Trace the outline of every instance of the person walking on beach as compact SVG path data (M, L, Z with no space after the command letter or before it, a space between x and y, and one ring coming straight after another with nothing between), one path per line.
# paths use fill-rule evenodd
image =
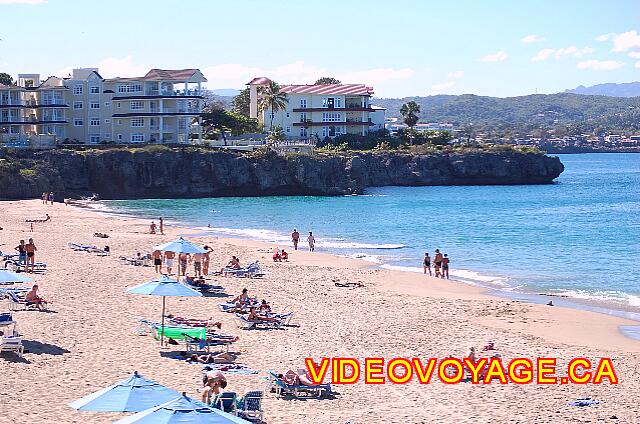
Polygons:
M163 226L163 218L161 217L159 217L159 224L160 234L163 235L164 235Z
M435 250L434 265L435 277L440 277L441 275L440 271L441 269L442 261L443 257L438 248Z
M154 221L152 221L150 225L150 234L156 234L156 231L157 227Z
M26 257L27 255L27 260L25 269L28 271L29 263L31 264L31 271L29 272L34 272L35 260L35 253L37 250L37 248L32 238L30 238L28 242L29 243L25 245Z
M294 250L297 250L298 244L300 237L300 235L298 231L294 228L293 232L291 235L294 248Z
M54 203L54 193L52 192L50 192L48 196L48 199L52 206Z
M14 249L18 252L19 258L18 264L20 268L20 266L24 266L25 271L26 270L27 264L27 256L25 242L24 240L20 240L19 245Z
M203 273L204 275L208 275L209 271L210 259L210 253L212 250L210 247L205 245L204 248L207 252L203 254L202 261L202 267Z
M449 279L449 263L450 261L447 254L444 254L444 256L442 260L442 269L441 278L445 279L443 278Z
M168 251L164 253L164 255L167 271L168 276L172 273L172 269L174 264L175 257L175 253L170 251Z
M428 272L430 276L432 275L431 266L431 259L428 252L424 254L426 255L425 256L423 262L423 270L425 275Z
M310 231L307 239L309 246L309 251L312 252L314 251L315 245L315 239L311 231Z
M42 203L46 205L47 204L48 194L45 192L43 192L41 197L42 201Z
M158 250L154 250L152 254L152 256L154 263L155 268L155 272L161 274L162 272L162 252Z

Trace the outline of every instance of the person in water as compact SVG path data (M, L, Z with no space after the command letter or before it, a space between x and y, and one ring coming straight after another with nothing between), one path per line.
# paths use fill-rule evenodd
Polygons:
M441 275L441 271L442 261L443 257L438 248L435 250L434 265L435 277L440 277Z
M294 248L294 250L297 250L298 248L298 244L300 237L300 235L295 227L291 235Z
M432 274L431 267L431 259L428 252L424 254L426 255L425 256L423 262L423 268L424 274L427 274L427 271L431 277Z

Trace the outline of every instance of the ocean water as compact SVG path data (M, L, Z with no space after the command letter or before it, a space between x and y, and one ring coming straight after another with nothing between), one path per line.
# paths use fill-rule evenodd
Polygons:
M387 187L370 189L362 196L316 197L211 198L207 199L112 201L102 202L105 207L123 213L152 218L163 216L168 221L199 228L214 235L249 238L279 243L283 247L290 245L289 235L295 226L306 240L306 232L313 231L317 241L317 250L369 260L373 266L420 272L423 255L438 248L451 257L451 275L455 278L508 291L566 296L578 299L610 302L631 310L640 310L640 155L627 154L560 155L566 170L553 185L518 186L418 187Z

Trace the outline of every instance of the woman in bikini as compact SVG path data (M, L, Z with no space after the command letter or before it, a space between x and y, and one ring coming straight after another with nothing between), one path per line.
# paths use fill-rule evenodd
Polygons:
M425 275L428 272L430 276L432 275L431 268L431 259L428 253L428 251L425 255L423 262L423 270Z

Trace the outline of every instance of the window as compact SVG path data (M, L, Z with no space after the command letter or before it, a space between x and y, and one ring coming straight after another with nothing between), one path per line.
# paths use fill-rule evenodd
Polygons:
M131 142L144 142L144 134L138 133L136 134L131 134Z
M82 95L83 93L83 86L81 85L75 85L73 89L73 94L76 95Z
M142 90L142 84L138 83L127 83L125 84L119 84L118 87L118 92L120 93L141 92Z
M100 103L98 102L91 102L90 105L90 109L99 109L100 107Z
M330 97L326 98L323 98L322 107L325 108L341 108L342 106L342 99L339 97L333 98L335 97Z
M121 106L121 102L117 102L117 107L120 108Z
M109 119L105 119L105 123L108 124L112 121Z
M301 127L300 130L300 136L302 137L306 137L307 135L307 129L303 127Z
M105 134L105 138L106 140L110 140L111 139L111 135L112 134L109 133Z
M131 120L131 127L144 127L144 118L134 118L132 119Z
M143 109L144 105L142 101L131 101L130 104L130 109L133 110L138 110Z
M118 125L122 125L122 120L120 119L118 119L117 122Z
M119 140L117 141L122 141L123 137L122 134L118 134L117 139Z
M323 112L322 117L322 121L325 122L337 122L341 121L341 113L331 112Z
M104 102L104 106L107 107L111 106L110 105L110 102Z
M75 119L74 122L74 126L83 126L83 120L81 119Z
M286 133L290 133L291 131L291 127L287 126L286 129Z
M90 126L99 126L100 124L100 120L96 118L91 118L90 121Z
M99 143L100 141L100 136L98 135L90 135L90 142L93 143Z
M100 93L100 89L99 86L91 86L90 89L90 93L93 94L98 94Z
M302 112L300 115L300 122L307 122L307 116L306 112Z
M74 101L73 106L73 108L77 110L78 109L82 109L83 107L83 102L81 101Z
M306 108L307 106L307 100L305 99L300 99L300 107L302 108Z
M186 130L187 124L187 120L184 118L180 118L178 121L178 129L181 130Z
M290 117L290 113L288 111L286 114L287 119L288 118Z

